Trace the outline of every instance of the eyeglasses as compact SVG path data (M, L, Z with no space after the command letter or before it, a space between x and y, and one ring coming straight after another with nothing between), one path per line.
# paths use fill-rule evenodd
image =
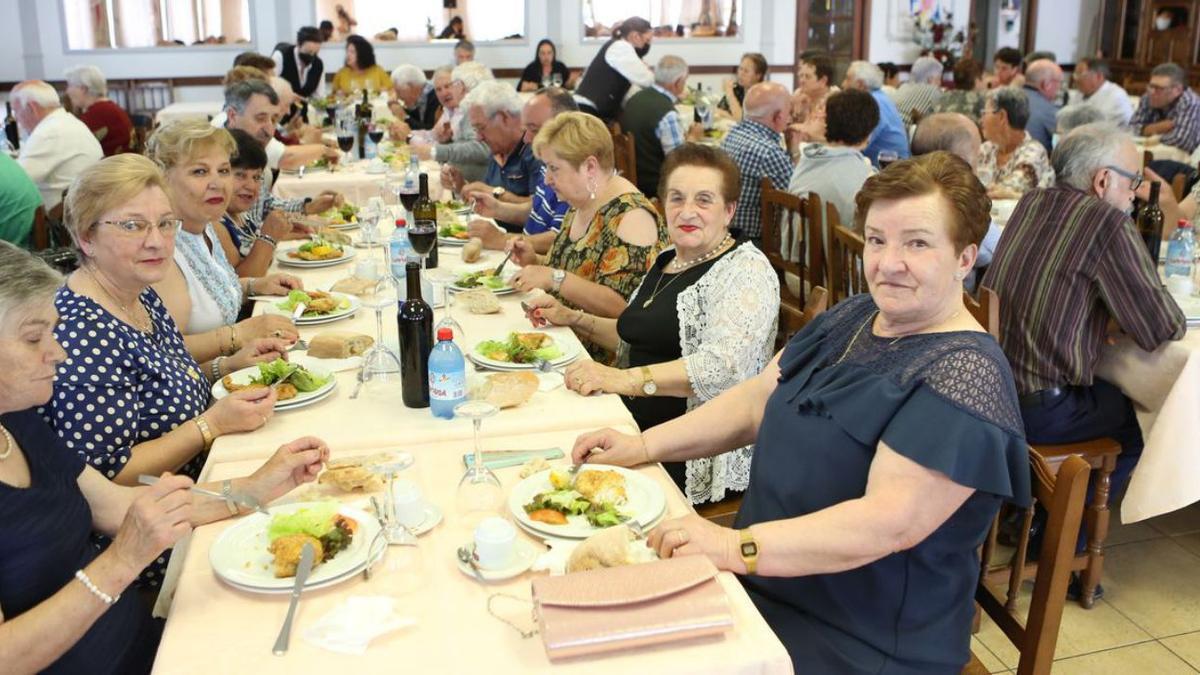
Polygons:
M167 218L159 221L156 225L147 220L139 219L129 219L117 221L98 221L98 224L107 224L116 227L120 233L130 236L147 236L152 225L156 226L158 232L165 237L173 237L177 231L182 227L183 220L175 218Z
M1130 190L1136 191L1142 183L1144 179L1142 173L1132 173L1112 165L1107 165L1105 168L1121 176L1130 180Z

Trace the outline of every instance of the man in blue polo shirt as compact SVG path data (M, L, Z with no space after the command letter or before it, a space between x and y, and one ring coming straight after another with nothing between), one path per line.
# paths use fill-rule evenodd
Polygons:
M878 156L881 151L893 151L899 160L911 157L907 131L896 105L882 88L884 79L882 71L878 66L867 61L852 61L843 80L843 89L856 89L868 92L875 100L879 108L879 122L872 132L867 145L863 153L875 167L879 168Z
M524 232L538 253L546 253L560 230L562 219L569 207L565 201L560 201L552 188L545 184L542 167L539 161L537 173L537 184L531 199L519 197L508 191L496 198L489 189L468 191L467 197L476 199L475 211L481 215L509 222L524 221ZM538 91L525 105L521 113L524 143L531 148L534 138L543 125L556 115L577 110L577 104L568 92L560 88L549 88ZM486 248L500 250L505 248L509 236L486 220L476 220L469 224L470 236L482 239Z

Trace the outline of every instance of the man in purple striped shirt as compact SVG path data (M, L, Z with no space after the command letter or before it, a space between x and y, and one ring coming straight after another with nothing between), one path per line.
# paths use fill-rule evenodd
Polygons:
M1004 231L982 285L994 289L1000 298L1001 345L1013 368L1027 436L1030 443L1069 443L1110 436L1120 442L1123 448L1112 477L1111 494L1119 494L1140 455L1144 443L1131 402L1116 386L1093 376L1099 353L1114 328L1130 336L1140 348L1149 351L1183 336L1186 324L1182 312L1163 287L1155 266L1128 214L1141 180L1139 156L1130 136L1103 122L1077 128L1055 148L1052 157L1058 185L1028 192L1017 205Z

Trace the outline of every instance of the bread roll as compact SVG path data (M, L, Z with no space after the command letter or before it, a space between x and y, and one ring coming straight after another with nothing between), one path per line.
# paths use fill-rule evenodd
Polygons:
M345 293L358 296L362 296L373 292L377 282L373 280L359 278L351 276L343 279L335 283L330 291Z
M539 379L534 373L526 371L499 373L487 375L481 391L481 396L490 403L501 409L520 406L529 400L537 390L539 385Z
M463 262L472 263L478 260L481 256L483 249L483 244L482 239L473 236L462 248L461 254Z
M308 355L315 358L345 358L362 354L374 344L374 340L369 336L356 333L341 331L327 331L317 335L309 341Z
M465 305L470 313L475 314L491 314L500 312L500 305L494 293L486 289L472 289L474 290L464 291L457 294L456 299L457 303Z
M623 566L634 563L630 555L630 543L636 539L633 533L626 525L619 525L602 530L588 538L573 550L568 559L565 572L570 573L594 569Z

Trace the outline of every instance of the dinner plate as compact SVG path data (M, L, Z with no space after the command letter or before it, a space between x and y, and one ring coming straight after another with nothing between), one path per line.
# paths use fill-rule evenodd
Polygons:
M551 525L530 519L523 508L536 494L553 489L549 479L550 470L546 469L523 480L511 489L508 502L509 509L515 521L525 529L538 535L570 539L580 539L588 537L605 528L597 528L588 523L585 516L568 516L568 525ZM603 466L596 469L582 469L580 473L592 470L613 470L625 477L626 483L627 503L617 509L637 522L646 530L666 512L666 498L662 487L653 480L637 472L614 466Z
M214 542L209 552L209 559L215 574L224 581L238 588L252 592L275 593L289 593L294 585L294 577L276 578L273 573L272 556L267 549L269 543L267 533L271 516L255 512L244 517L223 532ZM342 504L337 512L356 521L358 528L350 545L327 562L314 567L304 587L311 588L338 582L351 577L366 564L370 552L368 547L381 527L374 517L361 510ZM271 507L272 514L292 513L301 508L318 506L320 502L302 502Z
M349 305L345 308L335 310L325 314L303 316L293 321L297 325L317 325L334 322L351 316L362 307L362 301L356 296L340 293L331 293L334 297L348 301ZM273 314L291 317L292 312L279 307L274 301L265 305L263 312Z
M478 353L478 343L470 349L469 358L478 365L492 370L535 370L534 364L528 363L515 363L491 359ZM560 349L562 353L559 357L549 360L550 364L555 367L564 365L578 358L580 351L578 343L571 342L551 336L555 343ZM495 340L505 340L508 336L504 336Z
M357 220L352 222L345 223L339 224L329 224L328 227L332 229L339 230L352 230L360 227L360 224Z
M447 287L451 292L460 292L479 289L477 288L486 288L491 291L494 295L505 295L515 293L516 289L510 285L506 285L498 289L492 289L485 286L477 286L473 288L462 287L457 282L447 285Z
M275 254L275 260L281 265L304 268L317 268L338 265L346 262L354 258L357 254L356 249L351 246L343 246L343 255L336 259L312 261L307 261L289 257L288 253L297 251L302 243L297 245L278 249Z
M452 246L463 246L470 240L450 237L443 237L439 235L437 241L439 245Z
M480 576L487 581L497 581L509 579L520 575L529 570L538 557L545 551L536 544L518 536L514 543L514 549L509 564L497 569L491 569L479 567ZM460 572L475 580L475 573L469 565L456 557L455 560ZM473 543L467 542L466 547L473 549Z
M315 403L329 395L336 386L337 382L330 372L319 367L311 367L305 364L306 368L315 375L329 378L325 385L311 392L298 392L295 397L275 404L274 409L278 411L302 407ZM252 366L235 372L229 375L233 380L235 384L246 384L260 372L257 366ZM230 393L225 387L221 379L212 385L212 394L214 399L222 399Z

